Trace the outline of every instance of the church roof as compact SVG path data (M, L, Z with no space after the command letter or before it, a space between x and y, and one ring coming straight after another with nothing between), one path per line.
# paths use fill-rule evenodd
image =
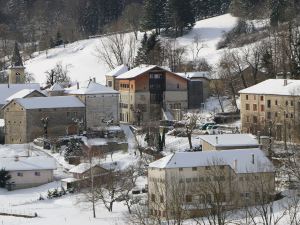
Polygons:
M18 92L24 89L31 89L40 90L40 85L37 83L27 83L25 84L0 84L0 105L3 105L7 103L6 100L8 98Z
M7 98L6 101L8 102L14 99L19 98L23 98L27 96L36 91L45 96L43 93L38 90L34 89L23 89L19 91Z

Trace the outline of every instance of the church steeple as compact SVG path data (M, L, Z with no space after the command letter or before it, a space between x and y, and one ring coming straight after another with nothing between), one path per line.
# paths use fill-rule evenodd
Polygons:
M19 66L23 67L23 64L21 56L19 50L18 44L19 43L15 42L13 53L11 61L11 66L14 67L21 67Z
M10 70L9 75L9 83L13 84L18 83L25 83L25 68L23 65L22 59L19 51L19 47L17 42L15 42L13 53L11 61L11 67L8 69Z

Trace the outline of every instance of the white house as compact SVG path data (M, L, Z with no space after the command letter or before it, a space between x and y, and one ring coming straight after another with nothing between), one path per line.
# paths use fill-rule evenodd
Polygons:
M11 177L7 184L7 188L10 190L25 188L29 188L37 186L48 183L53 181L53 170L56 170L56 163L54 159L49 157L43 157L39 156L33 157L21 157L17 156L13 158L0 158L0 167L8 171Z

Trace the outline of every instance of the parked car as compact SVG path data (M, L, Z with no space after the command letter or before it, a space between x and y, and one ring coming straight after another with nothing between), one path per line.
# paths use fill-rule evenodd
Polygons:
M212 125L216 125L216 123L214 122L210 122L203 124L200 128L200 130L207 130L207 127Z
M221 126L217 125L211 125L207 126L207 128L205 134L214 135L215 134L219 134L220 132L219 131L219 127Z

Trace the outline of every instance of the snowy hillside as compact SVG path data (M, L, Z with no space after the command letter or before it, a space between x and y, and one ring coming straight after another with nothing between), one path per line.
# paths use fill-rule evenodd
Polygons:
M85 81L92 77L96 77L97 81L101 83L105 83L105 73L109 71L109 68L102 62L97 59L96 54L96 47L100 45L100 38L95 39L81 40L67 45L48 50L47 57L45 52L40 53L42 54L35 53L36 57L25 62L25 64L27 71L33 74L36 82L44 83L46 78L45 72L53 68L57 62L61 62L64 66L68 64L69 74L72 81ZM220 51L217 51L215 46L221 38L223 33L231 29L235 24L238 18L232 17L229 13L221 16L199 21L197 22L192 31L182 37L178 38L179 45L186 46L188 53L185 58L191 59L192 55L193 41L195 36L197 36L202 40L204 47L200 52L199 57L205 57L208 61L208 62L214 65L218 60ZM142 34L140 33L139 37L141 38Z

